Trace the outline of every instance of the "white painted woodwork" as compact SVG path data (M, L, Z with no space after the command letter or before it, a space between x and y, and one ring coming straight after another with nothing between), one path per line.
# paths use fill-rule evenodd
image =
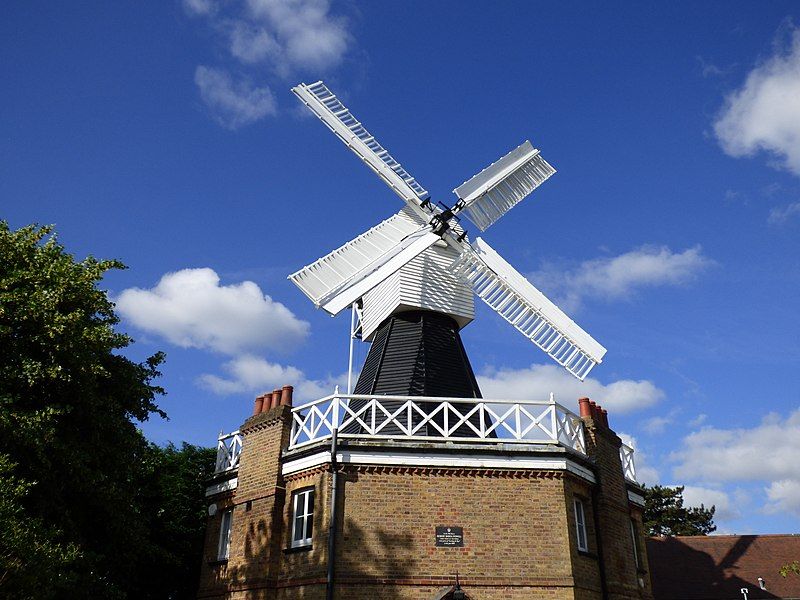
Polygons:
M474 319L474 298L472 290L455 277L450 268L453 262L459 256L457 251L443 243L436 243L363 296L362 337L366 340L371 340L378 326L392 314L409 310L423 309L440 312L451 316L461 329Z
M239 431L235 431L228 434L220 434L217 446L217 458L215 468L215 473L233 470L238 468L242 445L242 437Z
M636 473L634 459L634 449L630 446L624 443L620 448L620 458L625 478L636 483Z
M477 238L472 244L473 251L464 251L453 265L454 274L471 286L475 294L530 340L580 380L584 380L594 365L601 362L607 350L590 336L503 259L482 238Z
M477 443L548 444L565 446L582 454L586 453L583 424L579 417L554 401L523 401L411 396L335 394L292 409L292 427L289 449L303 447L330 437L334 429L339 429L339 438L413 440L442 442L451 441ZM342 433L350 425L359 425L363 433ZM350 400L365 401L363 406L357 409L349 408ZM428 424L440 434L432 437L425 434ZM402 433L385 433L386 428L397 429ZM469 437L461 436L465 427L469 430ZM388 409L386 401L394 403ZM393 405L402 402L399 407Z
M429 194L375 139L330 90L321 81L310 85L300 84L292 90L351 150L389 185L408 205L401 212L289 277L317 306L334 315L359 300L363 300L363 335L368 341L383 320L396 312L421 308L449 314L462 328L474 318L474 306L468 287L527 338L580 380L584 380L594 366L601 362L606 350L478 237L473 247L462 235L463 231L454 218L449 221L450 230L443 230L435 216L442 212L428 202ZM553 174L555 170L527 140L521 145L454 190L460 200L452 209L454 215L463 210L483 231ZM453 260L445 266L445 258Z
M301 84L291 89L352 152L368 166L402 199L424 218L426 212L419 208L421 202L429 197L428 193L389 153L366 129L325 85L321 80L311 85Z
M518 456L507 454L503 456L492 456L484 454L454 454L427 451L423 452L414 451L372 452L367 449L348 449L336 453L337 464L431 467L450 468L519 469L570 471L592 484L597 481L591 470L569 458L534 458L530 456ZM282 467L282 475L288 475L331 463L331 450L322 450L305 457L287 460Z
M557 171L541 157L539 149L533 148L530 142L526 141L521 145L452 191L465 203L464 211L473 223L484 231Z
M317 307L324 307L334 315L339 311L332 311L329 305L343 292L367 278L399 255L405 258L409 246L419 242L419 238L412 238L416 234L421 234L425 241L420 243L432 245L437 240L427 235L430 231L420 230L423 225L410 209L406 208L325 256L289 276L290 280L302 290ZM413 246L412 252L417 250L418 246ZM345 306L350 304L355 300L350 300Z

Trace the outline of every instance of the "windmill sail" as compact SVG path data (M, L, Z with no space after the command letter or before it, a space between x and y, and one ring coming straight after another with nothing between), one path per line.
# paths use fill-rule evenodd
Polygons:
M416 208L429 197L428 193L389 153L366 129L327 87L320 81L313 84L301 84L291 89L341 140L406 202Z
M289 276L290 280L298 286L315 305L334 315L351 304L441 238L422 223L410 209L405 208L398 213L308 266Z
M482 238L477 238L471 248L465 244L463 253L453 264L455 274L471 287L475 294L536 345L577 378L583 381L594 366L602 361L606 349L575 323L554 304L503 259Z
M484 231L553 174L555 170L547 161L542 158L538 149L533 148L531 142L527 141L452 191L465 203L464 211L475 225Z

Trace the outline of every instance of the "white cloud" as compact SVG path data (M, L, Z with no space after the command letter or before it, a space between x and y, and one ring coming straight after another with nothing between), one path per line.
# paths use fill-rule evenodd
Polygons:
M649 456L642 450L635 437L623 432L618 432L618 435L624 443L634 449L634 461L636 476L636 480L640 483L650 486L659 485L660 477L658 470L649 462Z
M765 508L767 513L783 513L788 512L800 517L800 480L795 480L786 479L773 482L767 487L766 491L768 502Z
M800 216L800 202L795 202L782 207L775 207L771 209L767 220L770 225L778 225L784 223L791 218Z
M559 303L569 310L575 310L587 296L609 300L630 298L638 288L683 284L693 279L702 271L715 262L704 256L699 245L681 252L673 252L668 247L643 246L639 248L615 257L602 257L585 261L575 269L569 270L557 265L547 265L539 271L531 274L530 278L536 285L540 285L559 297Z
M761 149L777 157L781 165L795 174L800 176L800 29L793 29L788 47L777 49L774 55L765 60L749 73L743 86L729 95L722 110L714 124L714 131L724 151L732 157L751 156Z
M293 385L295 389L295 404L323 397L333 393L336 385L344 386L346 382L346 374L319 380L308 379L302 371L292 366L284 366L270 362L262 358L247 354L235 358L221 366L227 374L227 378L212 374L203 374L198 379L199 385L219 395L228 395L236 393L251 393L256 394L287 385Z
M288 351L300 344L308 336L309 324L299 319L286 307L263 293L257 284L250 281L229 285L221 285L219 276L211 268L183 269L164 275L152 289L129 288L123 291L115 301L120 314L141 330L159 335L177 346L208 349L231 355L262 349Z
M232 130L255 122L267 116L276 114L276 103L272 92L267 86L257 87L245 80L235 81L227 71L200 65L195 70L195 82L200 92L201 98L211 111L218 123L224 127Z
M652 435L663 433L668 425L672 423L674 419L669 415L664 416L657 416L649 418L642 423L642 428L648 433Z
M196 16L204 16L212 14L217 9L214 0L183 0L184 9L189 15Z
M706 421L708 417L706 414L701 413L687 423L691 427L698 427Z
M751 428L723 429L708 427L686 436L681 443L681 450L672 453L670 459L678 463L672 472L677 480L699 481L710 484L717 484L725 482L752 482L763 483L768 502L766 510L788 510L800 514L800 463L797 459L800 454L800 409L796 409L786 419L775 413L768 414L761 423Z
M685 485L683 495L684 501L684 505L688 507L698 507L702 505L706 508L716 507L714 520L728 521L736 519L742 516L736 502L732 502L729 496L725 491L698 486Z
M233 0L222 2L211 0L183 0L184 12L193 17L201 17L214 33L218 43L224 44L230 56L226 68L198 66L195 72L195 81L203 101L211 110L215 120L228 129L236 129L277 113L276 100L270 87L262 84L257 86L244 77L233 79L231 72L250 73L257 81L263 81L263 75L273 73L284 79L297 71L311 71L315 79L342 62L352 42L346 18L331 13L329 0Z
M344 17L331 14L329 0L239 0L218 4L210 0L184 0L184 9L190 16L204 16L212 30L221 36L233 58L247 65L267 65L283 77L295 70L309 70L318 71L332 68L340 64L353 40L348 28L349 24Z
M571 410L577 410L577 398L587 396L598 402L612 414L616 411L622 413L634 411L653 405L664 397L664 392L649 381L621 380L605 385L593 378L588 378L582 383L562 369L553 365L534 365L523 369L487 369L478 378L481 390L485 398L494 399L537 399L546 400L549 396L550 392L554 392L557 401Z
M260 62L270 58L277 58L281 56L282 49L272 34L262 27L245 21L235 21L231 23L229 32L230 38L230 52L238 59L245 63L251 64Z
M342 18L329 15L330 4L329 0L247 0L247 7L251 18L273 32L280 45L281 53L273 56L284 64L275 66L294 67L318 70L331 67L340 63L351 40L346 21Z
M775 413L768 414L760 424L752 428L724 429L706 427L685 437L682 443L682 449L673 453L672 458L678 463L674 472L677 479L702 480L712 482L737 481L773 481L781 479L791 479L800 481L800 461L796 460L800 453L800 408L784 419Z

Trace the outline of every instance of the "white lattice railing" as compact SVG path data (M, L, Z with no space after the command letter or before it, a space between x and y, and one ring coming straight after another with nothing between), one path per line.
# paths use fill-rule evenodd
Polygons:
M215 473L218 473L235 469L239 467L239 460L242 448L242 437L238 430L227 434L220 434L218 439L217 454Z
M620 458L625 478L630 480L636 482L636 476L634 458L634 449L623 442L620 448Z
M293 419L289 448L297 448L331 437L333 429L338 428L340 438L452 441L479 443L540 443L561 445L586 454L583 425L580 418L560 405L551 397L549 401L520 401L407 396L379 396L334 394L292 409Z

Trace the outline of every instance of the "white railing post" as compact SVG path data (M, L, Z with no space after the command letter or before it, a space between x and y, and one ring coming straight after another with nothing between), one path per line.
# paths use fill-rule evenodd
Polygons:
M554 437L553 442L558 443L559 441L559 430L557 424L558 420L557 418L556 409L557 409L553 393L551 392L549 396L550 411L551 421L551 430Z
M576 431L580 445L579 451L585 454L587 450L586 449L585 437L584 424L582 419L576 418Z
M333 430L338 430L340 422L339 415L340 401L339 386L336 384L335 389L334 397L332 401L331 413L331 418L332 426L331 435L333 434ZM350 393L348 389L348 394ZM348 387L349 389L349 382Z

